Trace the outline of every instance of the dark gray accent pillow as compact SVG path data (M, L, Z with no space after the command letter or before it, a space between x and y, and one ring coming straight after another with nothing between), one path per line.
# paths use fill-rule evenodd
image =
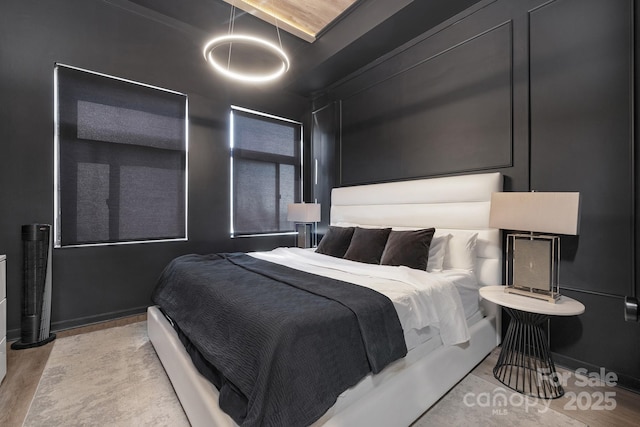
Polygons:
M349 260L372 264L379 264L383 252L389 235L392 228L376 229L369 229L356 227L348 249L344 255L344 258Z
M328 231L321 240L316 250L317 253L319 253L336 257L342 258L349 247L355 228L353 227L342 227L330 226Z
M405 266L416 269L422 270L426 270L427 266L430 246L435 230L434 228L408 231L391 231L379 264L397 266Z

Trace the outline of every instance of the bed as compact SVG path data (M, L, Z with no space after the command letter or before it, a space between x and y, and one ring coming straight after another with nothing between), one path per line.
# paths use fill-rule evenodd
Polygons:
M471 254L473 285L468 285L469 274L458 268L445 268L433 274L455 282L464 304L464 312L469 339L454 345L447 345L438 328L429 327L405 333L408 351L405 357L392 363L377 374L370 374L339 396L335 403L313 426L370 426L409 425L486 357L499 342L500 321L499 312L495 306L480 300L475 287L500 284L502 280L502 257L500 231L488 228L491 192L502 191L502 176L498 173L468 175L338 188L332 190L331 225L343 227L356 226L367 228L393 227L394 231L436 227L436 236L448 236L445 267L456 267L469 260L459 257L461 244ZM171 324L156 306L148 308L148 334L192 425L197 426L235 426L234 421L218 407L218 390L198 372ZM286 249L278 249L272 253L252 255L275 263L282 256L289 256ZM314 255L310 253L293 253L301 261ZM322 262L310 261L319 269ZM286 259L285 264L294 262Z

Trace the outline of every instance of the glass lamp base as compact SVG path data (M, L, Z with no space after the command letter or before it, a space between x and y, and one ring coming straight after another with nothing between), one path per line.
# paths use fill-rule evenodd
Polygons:
M296 223L297 241L297 246L300 248L309 248L313 246L312 237L312 224L308 223Z

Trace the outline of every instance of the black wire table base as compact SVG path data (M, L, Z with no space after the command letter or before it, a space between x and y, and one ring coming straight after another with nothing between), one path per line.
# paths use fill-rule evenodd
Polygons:
M542 324L548 319L548 315L531 313L504 307L511 317L511 321L508 328L497 363L493 370L494 377L509 388L529 396L545 399L554 399L562 396L564 391L558 379L554 364L551 358L547 340Z

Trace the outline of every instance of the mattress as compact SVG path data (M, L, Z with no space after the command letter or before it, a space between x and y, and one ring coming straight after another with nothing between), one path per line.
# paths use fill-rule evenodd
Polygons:
M472 318L479 310L479 299L478 284L473 272L462 270L447 270L437 273L429 273L400 266L386 266L365 264L329 256L298 248L278 248L267 252L252 252L248 255L292 268L352 283L370 288L388 297L394 305L403 328L407 349L412 349L436 335L448 346L465 342L469 339L467 320Z

